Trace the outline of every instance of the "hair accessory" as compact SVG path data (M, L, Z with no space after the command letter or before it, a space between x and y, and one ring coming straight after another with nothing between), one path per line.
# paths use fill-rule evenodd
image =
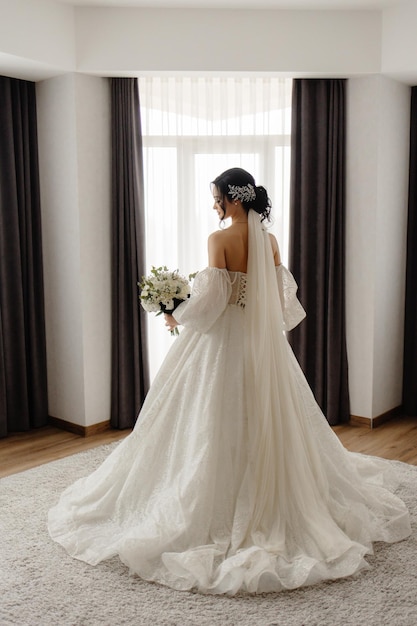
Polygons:
M249 183L249 184L242 186L232 185L228 184L229 190L229 195L235 200L239 200L243 202L253 201L256 197L256 193L253 185Z

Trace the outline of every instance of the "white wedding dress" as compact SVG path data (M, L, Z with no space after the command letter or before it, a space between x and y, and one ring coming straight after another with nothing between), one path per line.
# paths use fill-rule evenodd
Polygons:
M175 316L185 327L174 342L146 398L135 427L94 473L69 487L49 514L49 534L73 556L93 565L116 555L139 577L181 590L195 589L204 593L273 592L354 574L367 565L364 556L372 552L372 541L394 542L406 538L411 530L406 506L393 493L395 477L387 474L387 463L346 451L320 411L284 334L306 315L296 297L297 286L285 267L274 268L270 244L257 215L250 211L248 273L244 274L208 267L196 276L191 298L177 309Z

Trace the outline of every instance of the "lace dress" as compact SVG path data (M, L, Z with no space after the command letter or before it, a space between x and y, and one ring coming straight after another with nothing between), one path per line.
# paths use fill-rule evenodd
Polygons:
M49 533L70 555L93 565L116 554L137 576L181 590L195 589L203 593L274 592L350 575L367 566L364 556L372 552L372 541L399 541L410 533L408 513L403 503L387 489L394 489L396 480L386 474L386 463L346 451L332 431L316 403L283 332L302 320L304 312L295 295L297 287L290 273L282 265L277 270L277 281L284 314L279 331L283 341L278 371L285 372L284 382L277 381L277 396L270 399L276 409L272 449L267 448L260 459L275 470L264 475L253 457L251 401L260 390L252 388L245 369L244 343L247 288L246 275L213 268L205 268L195 278L192 297L178 308L176 318L185 326L175 340L149 392L134 429L95 472L69 487L49 514Z

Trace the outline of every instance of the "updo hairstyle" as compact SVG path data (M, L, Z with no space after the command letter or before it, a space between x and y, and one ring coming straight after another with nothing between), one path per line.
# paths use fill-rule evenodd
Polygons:
M255 191L255 199L247 201L241 200L242 205L247 214L250 208L262 216L262 221L266 220L270 222L271 203L266 190L263 186L256 186L253 176L245 170L241 168L236 167L227 170L221 174L211 183L211 187L217 187L223 199L226 195L230 202L234 201L229 186L244 187L251 184Z

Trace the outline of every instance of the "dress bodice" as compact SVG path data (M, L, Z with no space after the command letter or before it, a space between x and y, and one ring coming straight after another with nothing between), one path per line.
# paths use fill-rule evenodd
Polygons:
M244 308L246 303L247 273L228 271L231 283L232 291L229 300L229 304L233 304Z
M247 301L247 274L242 272L235 272L224 269L209 267L200 271L194 280L191 297L179 305L175 310L174 316L178 323L202 333L207 332L229 304L245 308ZM297 285L291 273L282 264L276 268L277 283L282 310L283 324L283 329L287 331L295 327L305 316L305 312L297 298Z

